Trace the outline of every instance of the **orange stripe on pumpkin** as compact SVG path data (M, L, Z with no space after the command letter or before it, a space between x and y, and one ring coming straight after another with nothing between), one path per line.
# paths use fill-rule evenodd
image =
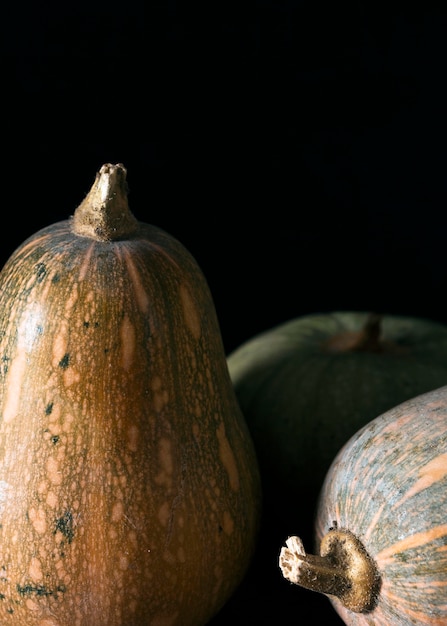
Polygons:
M415 483L412 488L408 490L401 500L396 503L393 508L397 508L407 500L421 491L429 487L436 482L444 478L447 474L447 453L437 456L419 470L419 474L420 478Z
M81 263L78 277L80 282L84 280L87 273L88 268L90 264L91 259L93 252L94 244L92 244L86 251L84 255L84 257Z
M392 560L399 554L407 550L414 549L429 543L439 538L447 535L447 524L442 525L431 528L425 532L421 532L411 535L400 541L395 543L378 553L375 558L382 563L388 560Z
M398 611L405 619L407 624L407 617L412 619L411 623L423 625L424 624L432 626L445 626L445 616L436 615L413 608L415 603L416 602L410 602L401 596L395 593L393 593L388 589L383 588L381 594L386 598L386 602L385 606L390 607L393 611L393 615L387 619L384 623L387 626L392 623L392 620L396 618L395 611ZM374 624L376 624L376 615L374 611ZM405 622L398 622L399 624L403 624ZM441 606L441 611L444 612L444 611Z
M371 521L364 535L363 540L367 541L370 537L375 528L383 513L383 510L387 504L386 500L378 509L374 516L373 516Z
M144 315L149 311L149 298L145 288L142 282L141 277L128 250L123 249L122 251L127 270L134 288L134 294L140 310Z

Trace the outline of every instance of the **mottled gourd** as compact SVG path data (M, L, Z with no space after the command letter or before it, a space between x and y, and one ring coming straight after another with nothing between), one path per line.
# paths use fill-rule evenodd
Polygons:
M261 506L260 478L254 446L231 383L213 299L200 267L181 243L160 228L138 221L129 209L125 168L120 164L104 164L87 195L69 219L49 225L25 240L7 261L0 274L0 625L8 626L203 626L221 609L244 578L256 546Z

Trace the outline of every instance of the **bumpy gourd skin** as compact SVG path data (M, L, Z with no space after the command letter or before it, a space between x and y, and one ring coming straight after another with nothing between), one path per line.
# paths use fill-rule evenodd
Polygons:
M196 626L207 623L228 599L245 574L256 543L260 508L260 480L252 442L232 390L214 304L202 273L188 251L170 235L153 226L139 223L135 231L120 240L97 240L74 233L72 219L46 227L25 241L7 262L0 275L0 622L2 626Z

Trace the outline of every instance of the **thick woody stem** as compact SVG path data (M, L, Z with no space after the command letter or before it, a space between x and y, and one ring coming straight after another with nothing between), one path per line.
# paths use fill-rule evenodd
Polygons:
M369 314L363 329L359 337L358 343L352 347L352 351L380 352L383 351L383 345L381 344L382 322L382 315L373 312Z
M382 338L382 324L383 316L373 312L369 313L364 324L360 329L347 331L338 332L331 336L324 344L324 348L330 352L361 352L378 353L386 351L391 351L395 348Z
M113 241L127 238L138 230L138 222L129 209L127 195L126 170L122 164L106 164L101 167L89 192L85 198L75 211L71 223L73 232L78 235L91 238L100 241Z
M300 537L293 536L287 539L286 546L281 549L279 560L279 565L284 577L293 583L308 589L328 595L337 596L344 606L354 612L363 612L371 610L376 603L380 586L380 579L376 566L357 537L347 530L335 529L329 531L322 540L320 548L320 555L307 555Z

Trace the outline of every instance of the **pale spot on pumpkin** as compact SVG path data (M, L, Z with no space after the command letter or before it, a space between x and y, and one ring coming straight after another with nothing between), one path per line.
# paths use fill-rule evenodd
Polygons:
M59 530L58 530L54 533L55 543L58 544L59 544L64 541L64 537L63 533ZM56 567L57 569L58 565L56 562Z
M67 432L71 429L71 424L75 421L75 417L74 415L70 413L66 413L64 417L63 432Z
M40 560L35 557L32 557L30 564L29 570L29 574L32 580L34 581L38 581L42 579L43 578L42 569L41 563Z
M38 509L32 508L28 512L28 516L35 530L40 534L46 533L47 526L45 514L44 510L42 508Z
M55 566L59 579L62 580L66 578L67 574L66 570L65 569L65 565L63 559L59 559L55 564Z
M60 321L59 327L59 331L54 340L52 352L52 364L54 368L58 368L59 364L67 352L68 331L69 329L67 321Z
M137 534L135 531L136 530L131 530L130 532L129 530L128 537L129 543L131 543L133 547L137 548L139 544Z
M219 445L219 457L227 472L229 478L230 486L234 492L239 490L239 475L236 460L230 445L226 436L225 427L222 421L216 432Z
M74 283L73 281L71 290L68 292L68 296L66 300L65 307L65 316L68 320L71 316L71 312L78 299L78 287L75 281Z
M49 417L49 421L54 425L55 423L59 422L61 414L61 406L57 404L56 405L52 405L51 413ZM51 434L55 435L60 434L56 431L55 431Z
M125 571L128 569L129 565L129 559L126 555L122 554L119 557L118 562L118 566L120 570Z
M57 505L58 504L58 500L57 496L54 492L50 491L47 495L46 502L48 506L54 509Z
M127 476L123 474L124 475L122 475L118 477L119 483L121 486L125 488L127 485Z
M38 484L37 488L37 492L40 494L42 494L46 492L48 487L47 488L47 483L46 481L42 481Z
M68 367L64 372L63 379L63 383L66 388L68 388L74 384L79 382L81 378L80 374L79 373L75 368L71 367Z
M123 503L122 501L118 501L113 505L112 510L111 520L116 523L122 520L122 519L124 515L124 508Z
M150 383L153 394L153 403L154 409L158 414L165 407L168 402L169 398L168 392L163 389L162 381L159 376L154 376Z
M50 618L51 619L44 619L40 621L39 621L37 626L60 626L60 622L58 621L56 621Z
M184 319L187 326L195 340L199 340L201 335L201 323L199 314L188 289L184 285L180 285L180 301L182 305Z
M128 447L131 451L135 452L138 448L139 436L139 430L137 426L135 425L131 425L128 430Z
M170 516L170 507L168 503L169 502L164 502L159 508L157 516L160 522L163 526L167 526Z
M234 529L234 521L232 517L228 512L229 511L225 511L223 515L222 525L223 531L224 531L226 535L230 535L233 533Z
M152 390L155 391L159 391L157 390L161 389L162 383L160 376L154 376L150 382Z
M199 418L201 418L203 414L202 406L199 400L197 399L194 406L194 411L195 415Z
M25 603L28 610L33 611L38 611L39 609L39 604L35 601L29 598L28 598Z
M49 457L46 464L47 474L50 482L57 485L62 483L62 474L59 469L59 465L56 459L52 457Z
M134 326L126 314L121 324L120 331L121 353L121 365L127 372L131 368L134 358L136 343L136 334Z
M160 466L160 470L154 479L157 484L163 484L170 489L172 485L173 461L172 456L171 441L166 438L161 438L159 442L158 451L158 459Z
M153 404L154 408L157 413L160 413L163 409L168 403L169 397L167 391L162 391L162 392L154 394L153 399Z

